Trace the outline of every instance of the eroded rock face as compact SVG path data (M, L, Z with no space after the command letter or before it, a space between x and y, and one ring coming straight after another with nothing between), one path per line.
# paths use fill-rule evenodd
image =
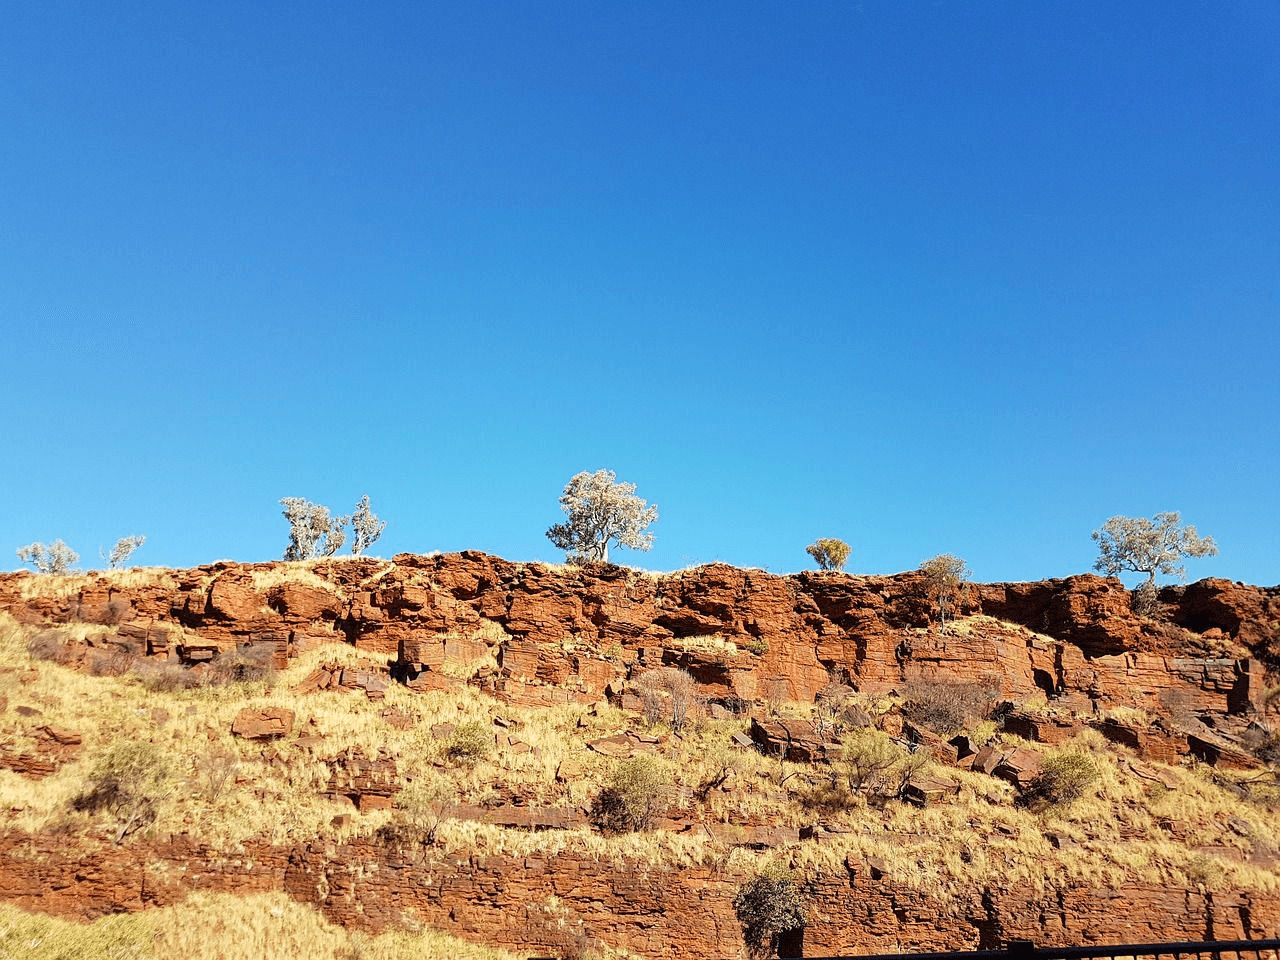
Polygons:
M1274 662L1280 661L1280 589L1274 588L1267 590L1217 578L1208 578L1183 587L1165 588L1159 598L1172 606L1171 620L1178 625L1198 634L1204 634L1215 631L1253 649L1256 655Z
M544 955L564 946L563 930L577 931L640 956L740 956L743 938L731 902L747 876L721 867L687 867L676 870L629 861L626 868L568 852L538 856L450 853L417 844L380 843L374 839L286 848L253 843L231 858L184 838L132 848L127 858L108 845L71 847L56 838L0 834L0 900L76 919L181 902L193 877L204 891L250 893L282 889L343 926L375 932L394 926L408 909L423 924L525 955ZM804 953L823 956L930 950L996 949L1011 939L1028 939L1045 946L1098 942L1121 943L1199 940L1208 929L1219 939L1273 938L1280 935L1280 900L1268 895L1216 893L1133 883L1110 889L1079 885L1034 891L977 886L936 896L909 888L884 865L850 858L841 869L820 872L804 881L811 919L804 933ZM539 912L550 901L559 905L555 917Z
M599 700L611 683L655 667L677 666L693 674L700 695L719 701L810 700L834 678L865 692L886 692L919 682L994 684L1010 700L1043 693L1052 698L1194 716L1242 716L1259 711L1280 647L1280 588L1257 588L1215 579L1161 590L1164 620L1143 619L1132 614L1129 593L1118 580L1085 574L1048 582L976 585L960 600L960 615L984 614L944 634L937 631L917 573L872 578L817 571L781 576L716 563L670 575L653 575L615 567L554 569L541 564L517 564L474 551L431 557L401 554L389 562L362 558L292 569L282 564L218 565L168 573L154 583L121 591L104 578L84 583L72 597L22 597L28 574L0 575L0 606L25 623L63 623L85 614L117 622L113 643L130 656L163 656L204 645L208 654L253 642L275 642L283 657L323 642L346 642L395 662L397 678L420 690L443 689L469 680L505 700L535 705Z

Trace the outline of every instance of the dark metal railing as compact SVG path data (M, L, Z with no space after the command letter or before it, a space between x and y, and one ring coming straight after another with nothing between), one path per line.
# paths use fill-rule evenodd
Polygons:
M1221 960L1280 960L1280 939L1246 940L1116 945L1084 947L1038 947L1029 941L1011 940L1005 949L962 952L898 953L874 955L815 957L806 960L1138 960L1144 958L1179 960L1186 958ZM526 960L554 960L554 958L530 957Z
M1113 945L1082 947L1039 947L1028 941L1011 941L1005 949L965 952L899 953L852 957L811 958L814 960L1113 960L1145 958L1179 960L1186 958L1211 958L1215 960L1280 960L1280 939Z

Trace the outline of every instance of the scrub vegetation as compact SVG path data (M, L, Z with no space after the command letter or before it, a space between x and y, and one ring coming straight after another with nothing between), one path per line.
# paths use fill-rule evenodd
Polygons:
M0 806L10 811L9 829L93 838L124 845L186 832L214 846L232 847L254 839L283 844L370 835L394 820L413 822L442 850L486 849L514 854L573 850L609 861L637 860L653 864L751 864L760 855L741 845L756 826L801 827L819 817L846 830L819 844L796 843L792 854L812 870L837 867L850 853L904 866L898 882L935 892L1012 877L1032 887L1079 879L1106 885L1123 875L1156 882L1183 883L1191 876L1215 889L1280 890L1276 874L1225 857L1210 876L1192 847L1280 847L1280 830L1257 802L1276 802L1255 786L1251 803L1219 774L1184 768L1162 769L1168 787L1132 776L1121 751L1089 731L1064 744L1043 804L1019 805L1015 789L996 778L933 764L872 727L842 727L840 754L829 764L792 763L732 744L750 723L744 716L713 719L701 708L646 717L602 705L522 709L499 704L470 686L419 695L393 683L380 704L351 693L298 694L292 690L321 662L368 669L378 666L368 655L339 644L308 652L282 671L213 685L157 687L135 671L94 677L39 656L42 632L0 615L0 692L12 707L0 716L0 752L13 757L37 750L40 728L51 723L82 738L79 753L38 782L0 768ZM331 760L349 750L394 759L408 788L408 771L431 771L390 808L348 818L350 803L330 798ZM453 815L459 805L492 806L513 795L531 806L609 811L600 824L531 834ZM230 735L231 722L245 706L291 708L306 736L264 745ZM935 773L957 785L955 800L918 809L897 800L904 777ZM654 740L649 753L621 762L587 749L587 742L629 730ZM844 711L855 705L871 719L932 701L918 690L904 697L864 697L850 691L838 699ZM986 693L967 691L945 725L991 731L979 708ZM716 828L683 834L654 828L660 817L707 823ZM518 752L494 736L499 715L529 748ZM821 705L782 704L784 714L820 721ZM1158 824L1172 814L1186 827L1186 842L1177 842ZM1044 838L1049 828L1075 841L1059 850ZM1247 837L1223 825L1233 817L1251 824ZM996 731L991 742L1013 747L1021 741ZM388 722L389 709L409 719L408 725ZM13 709L20 704L40 711L30 718ZM71 631L111 629L68 624Z

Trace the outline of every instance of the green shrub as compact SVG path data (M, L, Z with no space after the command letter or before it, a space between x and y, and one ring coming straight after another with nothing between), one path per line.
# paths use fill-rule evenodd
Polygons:
M429 845L434 843L448 803L456 797L456 789L451 781L444 776L430 771L424 771L397 793L394 801L395 817L380 833L384 838L402 841L412 838Z
M620 761L614 770L609 782L593 803L590 818L597 827L607 833L637 832L648 829L666 804L671 785L670 772L662 762L652 757L641 755Z
M159 805L170 791L171 772L166 755L154 744L144 741L131 741L114 745L103 755L93 769L85 789L70 802L74 810L91 813L107 811L115 818L117 830L113 840L118 845L127 836L147 826L155 820Z
M752 957L777 956L780 938L788 931L804 927L806 922L804 898L799 886L789 871L775 866L767 868L743 886L734 899L733 906L741 926L746 947Z
M1019 799L1020 804L1033 807L1065 806L1085 795L1099 778L1100 773L1093 758L1081 753L1063 753L1047 756L1043 762L1041 771Z
M445 748L445 755L448 760L460 765L473 765L490 754L495 746L494 736L490 726L481 720L472 720L461 724L454 729Z
M890 792L893 768L907 758L907 752L881 731L868 729L855 732L844 741L841 747L839 762L844 771L851 792L875 795Z
M761 656L768 652L769 646L768 641L761 637L750 637L744 640L736 641L737 645L745 649L754 655Z

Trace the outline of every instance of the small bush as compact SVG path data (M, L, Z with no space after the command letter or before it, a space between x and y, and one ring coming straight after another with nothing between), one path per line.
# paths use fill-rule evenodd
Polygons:
M849 788L852 792L879 795L892 792L892 770L908 757L907 752L879 730L863 730L855 733L842 744L839 763L844 772Z
M653 757L641 755L618 762L609 782L593 803L590 819L598 828L607 833L639 832L648 829L666 804L671 784L670 773L662 763Z
M1147 618L1154 617L1160 610L1159 589L1152 579L1144 582L1132 591L1130 601L1131 610L1136 615Z
M1041 771L1019 800L1022 805L1037 808L1052 806L1065 806L1084 796L1101 775L1093 759L1083 753L1063 753L1049 756L1043 762Z
M27 642L28 653L36 660L49 660L60 662L65 659L67 649L72 638L70 632L65 628L55 627L40 630L30 636Z
M823 738L833 738L839 736L843 729L845 709L850 702L854 692L848 685L834 682L828 684L818 691L815 698L815 726Z
M777 956L780 938L789 931L802 928L806 925L805 899L799 886L789 871L779 867L772 867L763 871L743 886L734 899L733 906L742 928L744 941L749 954L753 957Z
M395 838L402 842L411 838L419 840L425 844L433 844L447 804L456 796L456 789L447 778L429 770L418 775L397 794L394 803L396 815L392 824Z
M940 630L945 633L947 617L954 606L958 606L967 594L971 572L963 559L950 554L943 554L925 561L919 569L925 596L935 605L938 612Z
M453 763L466 766L471 766L488 756L495 746L495 739L491 727L480 720L472 720L461 724L454 729L445 748L445 757Z
M737 641L738 645L757 656L762 656L769 651L769 644L764 638L758 637L750 637L741 641Z
M146 689L158 693L168 693L195 688L202 685L202 677L177 661L168 661L153 663L143 661L135 664L134 672Z
M1280 765L1280 733L1274 733L1264 727L1252 726L1241 738L1242 745L1253 753L1257 758L1270 765Z
M101 613L100 621L104 625L115 626L131 618L135 612L130 601L122 599L112 599Z
M117 647L91 651L86 658L85 667L88 673L93 676L112 677L119 677L131 672L134 668L137 660L136 655L126 650Z
M210 803L215 802L225 789L228 783L232 782L239 768L239 757L232 751L222 748L214 748L197 756L190 785L196 793Z
M694 701L695 682L688 671L672 667L663 667L644 673L635 684L642 701L645 718L648 723L669 722L673 732L679 732L684 726Z

